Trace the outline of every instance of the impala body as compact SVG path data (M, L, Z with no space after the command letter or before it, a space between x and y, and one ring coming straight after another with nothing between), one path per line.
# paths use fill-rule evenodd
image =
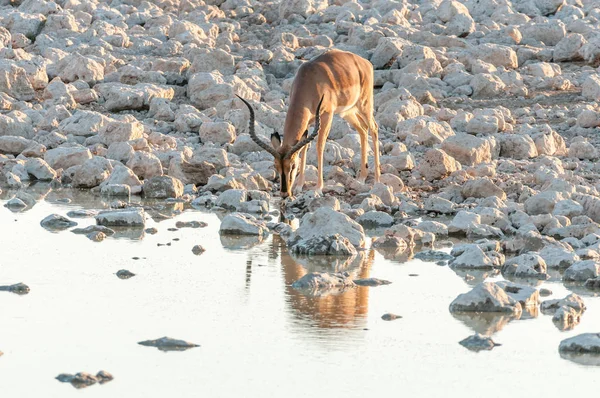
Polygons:
M361 168L358 181L365 182L368 172L367 168L368 136L370 131L373 144L374 158L374 180L378 183L380 178L378 128L373 116L373 68L370 62L355 54L338 50L331 50L304 64L299 68L291 89L289 105L284 126L283 140L277 132L271 136L271 147L257 137L254 130L254 112L250 104L242 99L250 111L250 134L255 142L274 156L274 165L280 177L280 191L283 198L291 196L293 187L296 192L302 190L305 180L306 153L310 142L316 138L317 152L318 180L316 190L321 192L323 185L323 151L331 127L334 114L338 114L350 124L360 135L361 147ZM312 134L307 134L308 127L314 123L314 130Z

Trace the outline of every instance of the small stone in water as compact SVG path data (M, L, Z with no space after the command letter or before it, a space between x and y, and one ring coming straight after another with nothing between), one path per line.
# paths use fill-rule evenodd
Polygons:
M371 286L369 287L384 285L390 284L393 283L389 281L376 278L368 278L364 279L358 279L353 281L356 285L361 286Z
M52 214L41 221L41 226L46 229L50 231L61 231L77 225L77 223L70 220L62 216L56 214Z
M97 231L95 232L91 232L90 234L86 235L88 239L95 242L99 242L103 241L106 237L106 234L102 232Z
M135 276L135 274L127 270L121 269L123 270L119 270L116 274L118 278L123 279L128 279L134 276Z
M62 382L67 382L71 383L74 387L78 389L87 387L93 385L99 381L96 377L90 374L84 372L80 372L75 375L67 374L61 374L55 378Z
M466 274L464 278L465 281L471 281L475 279L475 277L469 274Z
M205 252L205 249L200 245L195 245L192 249L193 254L198 255L199 255Z
M175 224L177 228L202 228L207 226L208 224L204 222L200 222L196 221L186 222L179 221Z
M97 373L96 377L101 385L105 383L113 380L115 378L110 373L103 370L102 370Z
M175 232L173 231L178 231L178 228L168 228L168 231Z
M183 351L195 347L199 347L199 345L191 343L181 340L174 339L167 337L163 337L155 340L150 340L139 342L138 344L145 346L155 347L162 351Z
M175 241L179 241L181 239L179 238L174 238L171 240Z
M12 198L14 199L10 199L4 206L10 209L22 209L28 206L27 205L23 200L16 198Z
M390 313L386 313L380 318L386 321L390 321L402 318L402 316Z
M502 345L495 343L490 337L486 336L476 333L476 334L465 339L458 343L462 345L469 350L477 352L483 350L490 350L497 346Z
M153 235L157 233L158 233L158 232L157 228L151 227L152 228L148 228L144 231L147 233Z
M98 213L97 211L93 210L85 210L81 209L83 210L74 210L67 213L67 216L73 218L86 218L95 217Z
M420 275L418 274L409 274L408 276L412 277L416 277Z
M0 291L6 291L21 295L27 294L30 292L30 288L26 285L23 283L19 283L15 284L6 286L0 286Z
M545 288L541 288L539 291L540 296L546 297L551 295L554 293L550 290Z

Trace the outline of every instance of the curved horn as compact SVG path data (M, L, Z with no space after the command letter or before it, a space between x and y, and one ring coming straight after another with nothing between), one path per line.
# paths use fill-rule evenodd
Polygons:
M280 156L278 152L273 148L265 142L258 138L255 131L255 114L253 109L249 102L248 102L237 94L236 95L248 108L250 112L249 129L249 134L255 143L278 159L279 155Z
M290 158L294 153L298 151L303 147L308 144L318 136L320 127L320 109L325 95L323 95L317 107L315 119L315 123L313 131L308 137L300 141L290 149L290 151L286 154L284 158Z

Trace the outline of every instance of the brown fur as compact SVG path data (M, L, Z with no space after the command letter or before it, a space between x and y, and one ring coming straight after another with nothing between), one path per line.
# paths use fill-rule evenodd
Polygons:
M378 127L373 116L373 68L370 62L355 54L338 50L331 50L304 64L299 68L291 90L289 106L284 127L283 142L275 149L282 155L280 159L275 158L275 166L281 178L282 197L290 196L296 175L299 170L298 187L301 191L304 180L304 168L307 147L303 148L288 159L284 159L284 155L301 139L308 126L314 123L317 106L322 96L324 98L321 108L321 124L317 140L318 168L319 180L316 188L319 192L323 186L323 150L331 125L333 115L338 114L348 122L361 136L361 170L359 178L363 183L367 176L366 159L368 147L368 136L369 130L373 141L375 160L375 169L374 178L377 183L380 175L379 162ZM303 158L301 164L297 164L301 152Z

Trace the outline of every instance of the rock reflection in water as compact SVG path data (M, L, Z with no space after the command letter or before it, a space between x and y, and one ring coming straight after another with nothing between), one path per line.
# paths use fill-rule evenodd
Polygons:
M475 286L486 281L489 277L490 278L494 277L500 274L500 270L496 269L481 270L475 269L459 269L452 267L450 267L460 278L466 281L469 286Z
M227 249L233 250L248 249L260 244L264 241L264 236L255 235L224 235L220 234L220 241L223 247Z
M600 353L596 354L588 353L580 353L559 351L561 358L565 359L578 364L586 366L600 366Z
M462 313L452 313L454 318L462 322L467 326L476 332L485 335L490 336L501 330L511 321L520 319L520 315L497 313L473 313L466 312Z
M286 304L290 306L293 314L296 319L308 322L313 326L324 329L339 328L361 328L365 326L368 307L369 287L358 287L342 291L333 292L316 296L308 296L292 288L291 284L309 272L319 271L323 272L346 271L350 273L353 279L368 278L375 255L373 251L364 252L347 262L342 259L329 258L329 263L323 258L306 257L299 259L291 256L281 238L274 236L273 241L273 251L279 255L284 276L285 290L287 298Z

